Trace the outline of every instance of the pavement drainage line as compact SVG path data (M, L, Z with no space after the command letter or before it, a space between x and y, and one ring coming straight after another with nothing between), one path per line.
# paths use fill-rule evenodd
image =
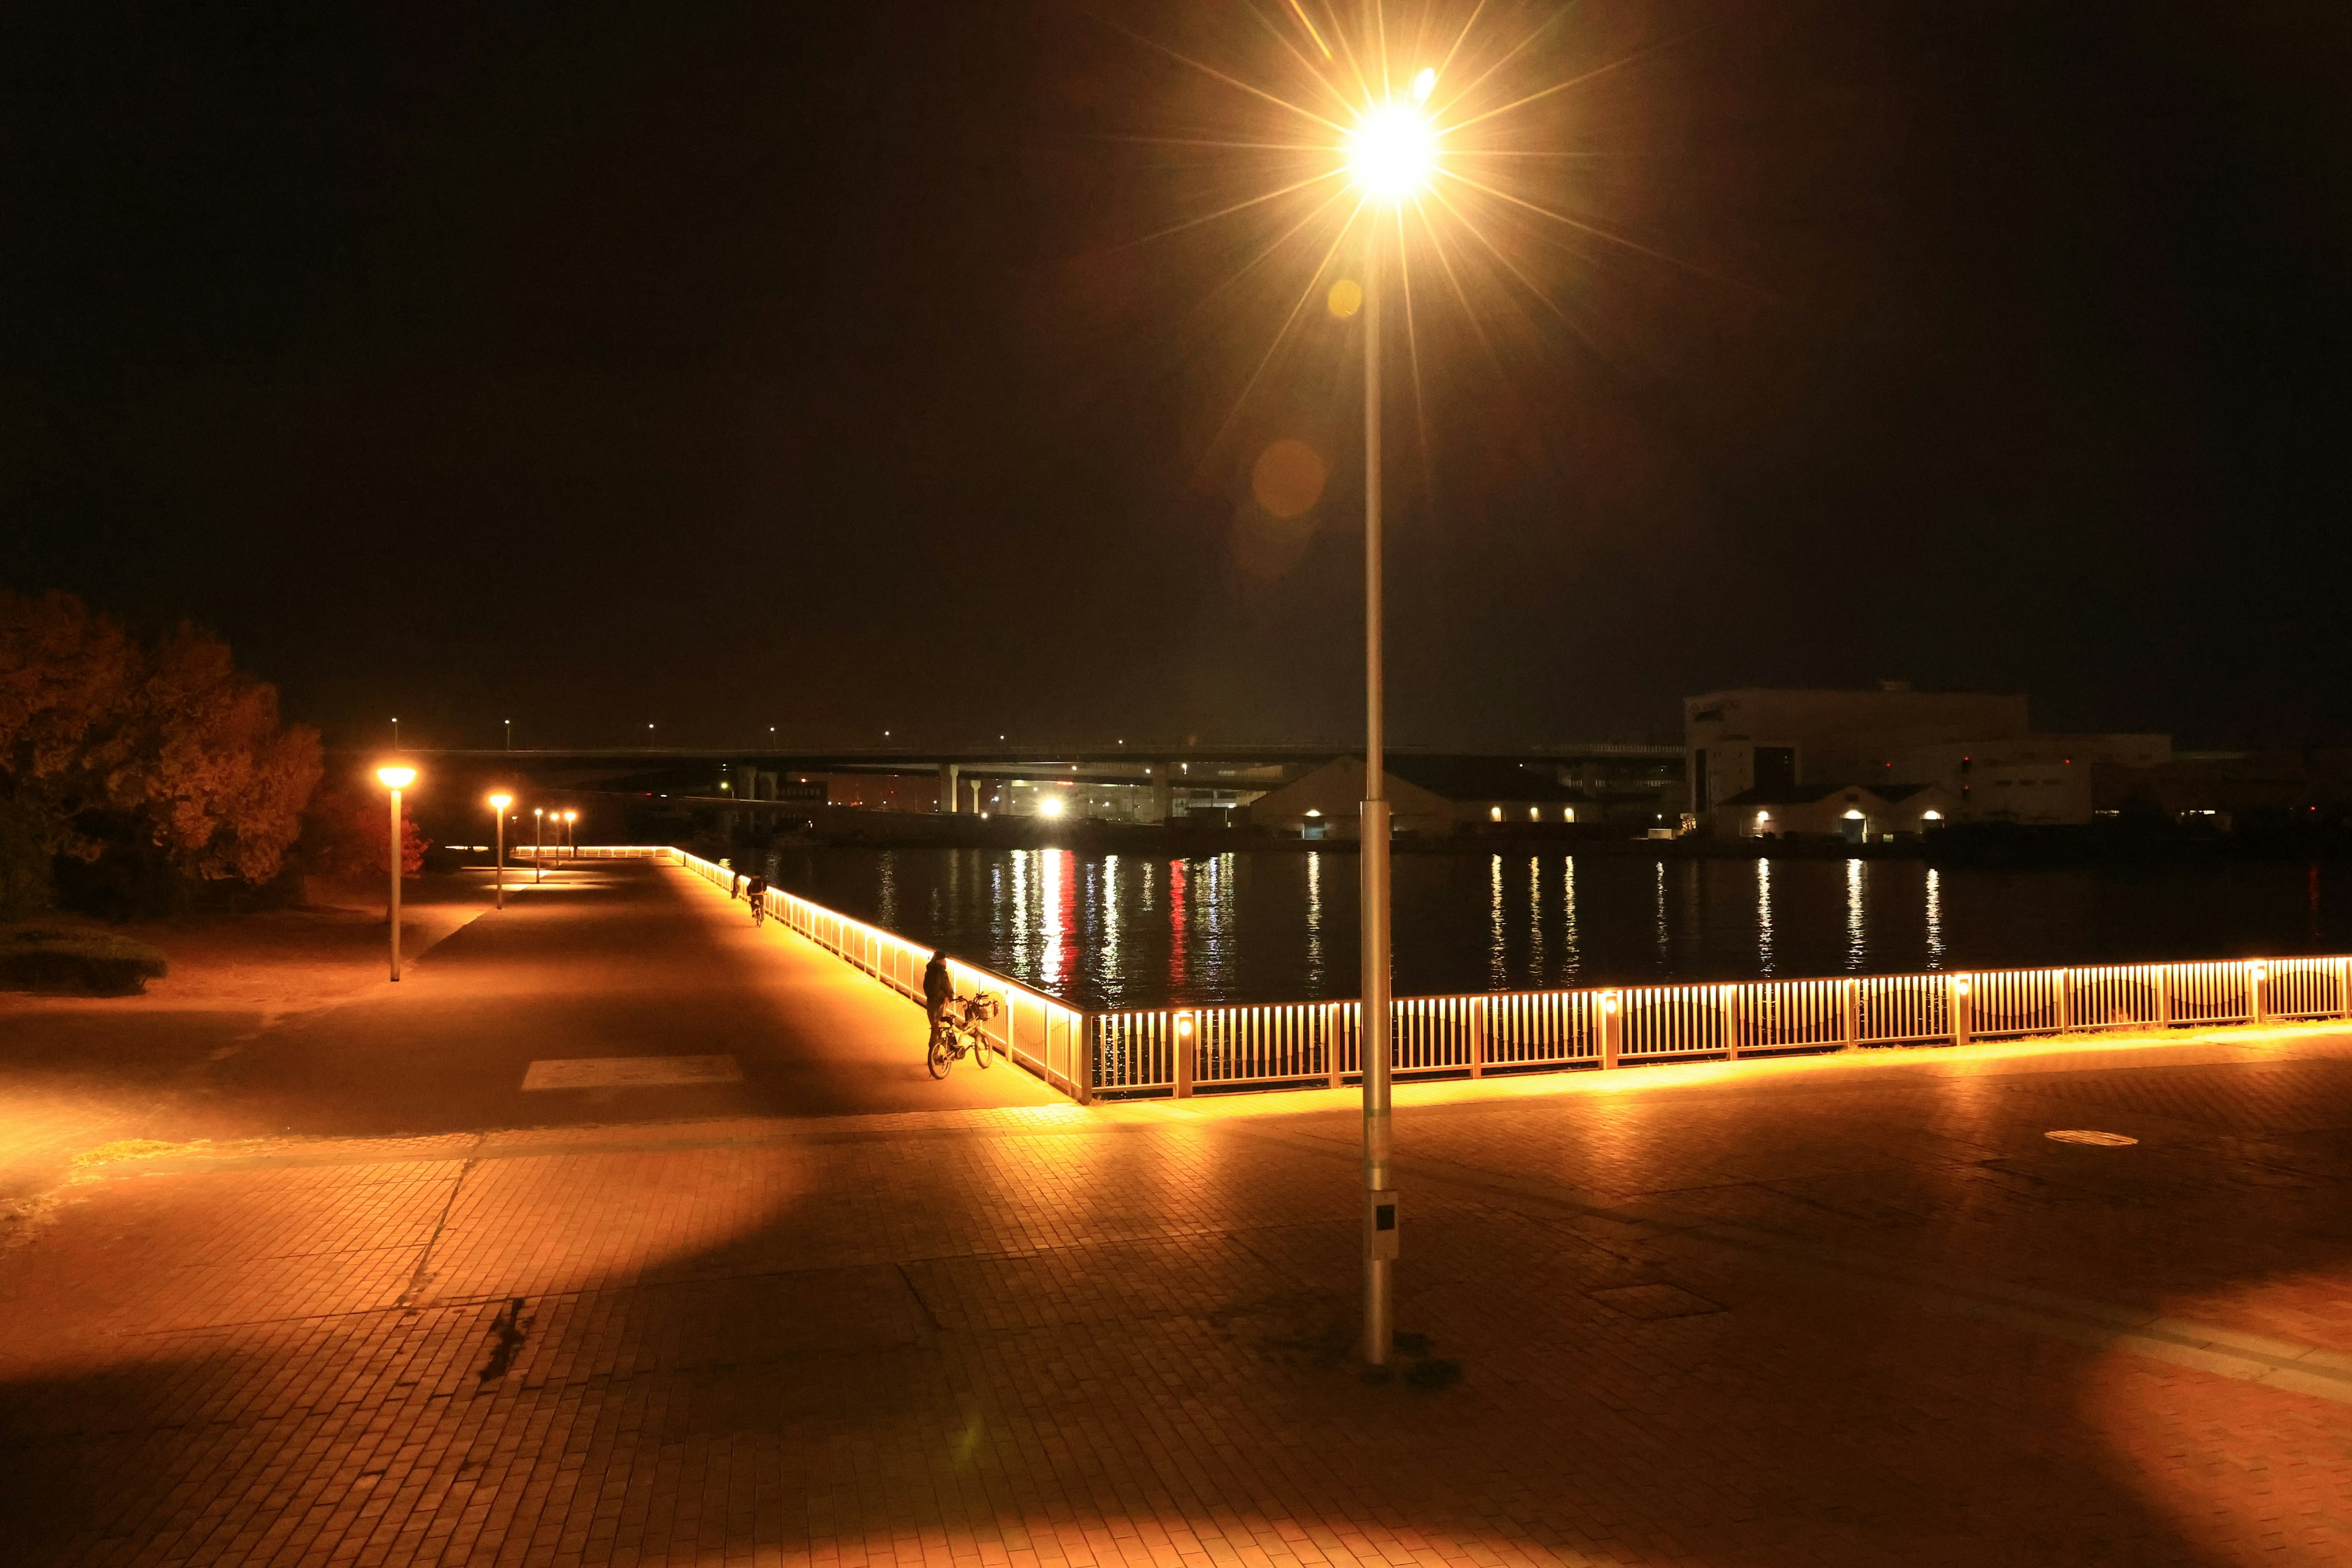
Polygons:
M413 1306L419 1292L430 1285L434 1278L430 1267L434 1252L445 1230L448 1217L468 1177L478 1162L469 1156L462 1163L431 1233L425 1243L408 1287L393 1304L393 1310L404 1310ZM478 1135L477 1148L483 1140Z

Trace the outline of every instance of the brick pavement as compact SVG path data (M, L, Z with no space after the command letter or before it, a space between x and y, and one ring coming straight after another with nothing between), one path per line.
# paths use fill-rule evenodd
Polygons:
M0 1259L0 1514L20 1561L81 1563L729 1563L1096 1564L2341 1563L2352 1559L2352 1040L2284 1032L2212 1046L1987 1052L1401 1089L1398 1126L1407 1218L1400 1320L1418 1339L1396 1379L1366 1384L1352 1367L1354 1121L1344 1096L497 1130L410 1140L298 1139L95 1168L36 1238ZM2063 1126L2131 1133L2129 1149L2053 1144Z

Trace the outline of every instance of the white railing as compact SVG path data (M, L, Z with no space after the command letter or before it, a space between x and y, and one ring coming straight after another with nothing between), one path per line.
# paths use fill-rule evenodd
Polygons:
M1667 1061L1712 1059L2190 1026L2240 1025L2352 1016L2352 958L2315 957L1774 981L1396 999L1392 1004L1393 1071L1399 1078L1495 1074ZM1348 1002L1138 1010L1088 1016L1097 1093L1192 1093L1202 1089L1338 1086L1359 1072L1360 1006Z
M1392 1002L1393 1072L1400 1078L1504 1074L1698 1060L2174 1027L2248 1025L2352 1016L2352 957L2327 956L1868 976L1398 998ZM1072 1098L1339 1085L1360 1074L1360 1005L1354 1001L1197 1006L1084 1013L982 968L950 959L958 991L997 990L1007 1007L987 1035L1003 1054ZM902 994L919 1000L927 951L915 942L771 888L768 908L783 924ZM664 858L731 890L739 874L668 847L582 847L581 857Z
M960 995L984 990L998 993L1005 1005L996 1019L982 1026L982 1035L1001 1055L1081 1103L1091 1098L1088 1016L992 972L950 958L950 973ZM919 1003L929 952L913 942L772 887L763 895L769 914L779 922L904 996ZM677 849L663 847L656 854L733 894L744 875Z
M509 858L527 860L542 859L552 861L573 859L656 859L676 856L676 851L663 846L642 846L583 845L574 847L551 844L541 846L522 845L507 847Z

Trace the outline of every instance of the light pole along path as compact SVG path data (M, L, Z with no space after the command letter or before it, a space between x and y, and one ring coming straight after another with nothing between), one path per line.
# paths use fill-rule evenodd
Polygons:
M1363 288L1367 743L1365 795L1360 806L1361 947L1360 1060L1363 1116L1364 1298L1362 1354L1372 1366L1387 1365L1393 1349L1393 1271L1399 1253L1399 1203L1391 1184L1391 814L1385 795L1383 663L1381 290L1381 225L1426 184L1434 159L1434 135L1423 108L1436 76L1427 68L1415 75L1410 98L1397 98L1384 82L1381 100L1367 104L1343 147L1348 169L1370 206Z

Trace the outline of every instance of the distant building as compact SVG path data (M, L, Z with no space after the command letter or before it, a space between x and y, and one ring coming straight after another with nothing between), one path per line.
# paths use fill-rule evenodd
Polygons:
M1588 791L1559 782L1559 769L1549 762L1426 755L1391 756L1384 778L1394 833L1419 837L1524 829L1530 825L1572 825L1591 818L1596 803ZM1247 807L1251 825L1310 838L1354 839L1358 835L1366 767L1360 758L1339 758L1257 798Z
M1715 814L1719 836L1743 837L1798 836L1834 837L1854 844L1880 842L1895 835L1917 835L1953 816L1956 802L1947 791L1934 784L1887 784L1875 786L1821 784L1747 790L1721 804Z
M1769 795L1848 785L1872 788L1889 807L1897 805L1896 788L1931 785L1944 792L1937 820L2000 821L2048 825L2086 823L2094 810L2094 770L2103 767L2154 767L2170 759L2170 738L2161 734L2035 733L2024 695L1916 691L1901 681L1868 690L1738 689L1685 699L1685 738L1690 810L1707 831L1722 836L1752 837L1756 803L1738 800L1752 791Z
M1361 758L1339 757L1255 798L1246 808L1251 826L1308 838L1356 839L1359 836L1360 812L1366 779L1366 765ZM1390 772L1384 773L1386 797L1390 803L1392 832L1399 835L1431 836L1450 832L1455 818L1451 802Z

